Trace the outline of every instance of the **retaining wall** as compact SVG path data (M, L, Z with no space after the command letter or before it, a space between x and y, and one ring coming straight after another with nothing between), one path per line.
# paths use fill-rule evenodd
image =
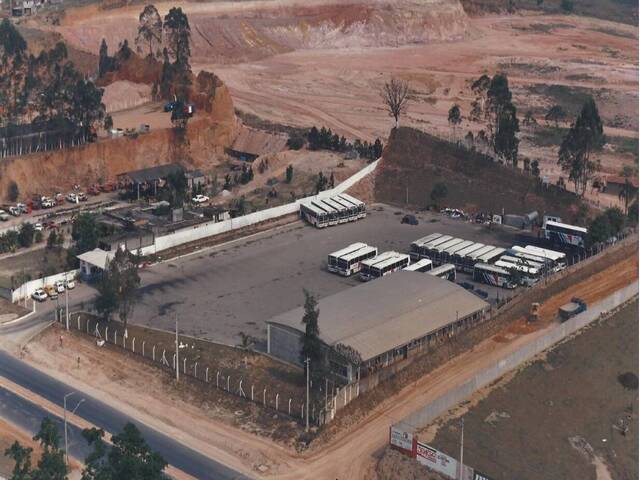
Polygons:
M30 297L38 288L43 288L48 285L52 285L57 281L64 281L65 279L74 279L80 270L75 269L69 271L56 274L26 282L12 291L10 300L14 303L26 297Z

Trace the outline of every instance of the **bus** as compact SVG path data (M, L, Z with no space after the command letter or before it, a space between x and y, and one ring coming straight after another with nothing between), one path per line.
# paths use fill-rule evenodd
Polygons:
M338 212L338 223L345 223L349 221L350 212L348 208L335 201L331 198L326 198L321 200L322 203L328 205L332 208Z
M341 193L337 195L337 196L346 201L354 205L357 209L358 214L358 218L366 218L366 207L365 203L361 201L346 193Z
M498 259L506 250L505 248L495 247L494 249L489 251L481 256L477 258L478 262L485 263L492 263Z
M447 280L454 282L456 278L456 270L454 264L444 264L426 273Z
M465 258L472 253L479 250L485 246L484 244L480 243L474 243L464 248L459 250L455 252L452 257L452 260L457 269L462 270Z
M387 251L373 258L361 262L360 277L361 280L366 281L379 277L403 268L409 264L409 255L403 254L393 251Z
M404 271L408 271L427 272L433 269L433 264L431 260L426 258L418 261L409 265L402 270Z
M441 236L421 245L419 248L419 258L430 258L434 253L433 249L438 246L453 239L453 237L449 235L443 235Z
M553 268L556 272L562 270L566 268L566 254L552 250L546 249L531 245L527 245L523 248L528 252L530 252L535 255L539 255L550 260L552 262Z
M451 247L441 253L440 259L439 259L441 263L451 263L451 260L455 253L467 248L475 242L466 240Z
M452 247L453 247L465 241L459 238L454 238L446 242L440 244L430 249L429 250L430 254L430 258L437 263L445 263L442 260L444 256L444 252Z
M509 255L507 251L507 254L503 255L499 260L505 262L521 265L523 265L543 271L545 268L544 262L540 262L531 260L517 255Z
M352 253L367 247L367 244L360 242L356 242L342 249L332 253L328 255L327 267L328 271L333 273L337 273L338 259L344 256Z
M327 212L317 207L313 203L309 202L310 203L300 203L300 214L301 218L305 220L309 223L313 225L317 228L323 228L329 226L329 220Z
M549 221L546 222L544 230L545 239L554 244L558 244L564 246L569 246L573 247L584 248L584 242L587 232L587 228L557 222Z
M344 276L349 276L354 274L360 272L363 261L374 258L378 253L377 247L365 246L365 247L342 256L337 261L337 273Z
M479 258L491 251L495 249L496 247L492 245L486 245L471 253L467 254L463 261L463 265L462 270L468 273L472 273L475 264L480 262Z
M497 266L485 263L476 263L473 268L473 281L484 283L489 285L503 288L512 289L516 288L516 284L512 280L510 271Z
M537 268L531 267L521 264L511 263L506 261L498 260L494 265L502 268L506 270L511 271L515 270L520 273L521 279L521 284L530 286L534 284L538 281L540 276L540 272Z
M552 262L548 259L539 255L536 255L526 251L522 251L519 249L512 248L507 250L507 255L514 257L520 258L539 267L542 270L546 272L552 270L553 268Z
M343 199L339 196L330 197L333 202L338 204L347 209L348 213L348 221L354 221L358 219L358 210L357 206Z
M326 212L328 220L327 224L330 226L337 225L338 223L338 211L329 205L325 204L321 200L311 200L311 204L317 208Z
M410 256L413 262L420 258L420 248L424 245L443 236L442 234L434 233L421 238L415 241L410 244Z

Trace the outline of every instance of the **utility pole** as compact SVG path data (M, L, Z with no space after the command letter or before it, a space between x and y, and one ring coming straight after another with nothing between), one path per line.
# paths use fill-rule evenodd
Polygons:
M305 361L306 365L306 412L305 410L306 418L306 424L305 431L308 432L309 430L309 380L310 360L308 356Z
M460 461L459 476L459 480L463 480L463 464L464 442L464 418L461 418L460 422L461 428L461 434L460 455Z
M63 396L63 412L64 430L65 452L65 462L68 467L68 463L69 465L68 456L68 439L67 416L67 398L75 394L77 392L73 391ZM78 408L85 400L83 397L78 403L71 413L73 414Z
M175 367L176 373L176 382L179 382L179 350L178 329L178 317L176 312L175 316L176 332L175 342L176 348L176 363Z
M66 330L69 331L69 308L68 287L67 274L65 271L65 308L66 326Z

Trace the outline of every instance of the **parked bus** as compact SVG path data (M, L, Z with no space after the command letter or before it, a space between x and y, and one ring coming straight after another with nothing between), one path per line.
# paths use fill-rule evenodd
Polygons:
M311 204L317 208L324 211L327 215L328 222L326 223L330 226L337 225L339 217L337 212L334 208L329 205L322 203L322 201L316 199L311 201Z
M518 258L520 258L536 266L545 272L553 270L552 262L548 259L539 255L535 255L531 253L527 252L523 252L518 249L511 248L506 251L507 255Z
M563 270L566 266L566 254L552 250L546 249L531 245L527 245L523 248L528 252L530 252L535 255L539 255L550 260L552 262L554 270L557 271Z
M366 207L365 203L361 201L346 193L342 193L337 195L337 196L346 201L356 206L358 213L358 218L366 218Z
M479 258L491 251L495 249L496 247L492 245L486 245L471 253L467 254L463 261L463 265L462 270L468 273L472 273L475 264L480 262Z
M440 245L453 239L453 237L448 235L443 235L430 241L418 247L418 258L430 258L432 253L432 249L439 245Z
M517 254L513 255L509 255L507 251L507 254L503 255L499 260L505 262L516 264L523 265L543 271L545 268L544 262L539 262L535 261L522 257Z
M433 262L429 259L424 258L418 261L409 265L402 270L407 271L427 272L433 269Z
M455 252L452 256L452 261L458 270L462 270L465 258L472 253L479 250L485 246L484 244L480 243L473 243L466 247Z
M348 221L354 221L358 219L358 214L359 214L357 206L341 198L341 197L337 195L330 198L333 202L338 204L347 209L348 213Z
M521 284L530 286L536 283L539 279L540 275L540 271L536 268L527 266L522 264L518 264L500 260L498 260L494 265L505 269L509 271L515 270L519 272L521 277Z
M483 263L492 263L496 261L499 257L503 255L506 249L500 247L496 247L488 252L477 258L478 262Z
M393 251L387 251L373 258L361 262L360 279L366 281L380 277L401 269L408 265L410 261L409 255L403 254Z
M327 264L328 271L333 273L337 273L338 259L344 256L352 253L367 247L367 244L360 242L356 242L342 249L335 252L329 254Z
M429 257L436 263L442 263L441 258L442 260L443 253L448 249L465 241L459 238L453 238L448 241L435 246L429 249Z
M349 276L361 271L362 262L374 258L378 253L377 247L367 246L363 248L351 253L344 255L337 260L337 273L338 273L344 276Z
M310 203L300 203L300 214L301 218L305 220L312 225L318 228L323 228L329 226L329 219L328 215L326 211L317 207L313 203L309 202Z
M587 228L551 221L547 221L545 226L544 233L545 239L552 243L564 246L569 246L581 248L584 248L584 242L587 232Z
M328 205L332 208L338 212L338 223L345 223L349 221L350 213L348 208L335 201L331 198L326 198L321 200L322 203Z
M510 271L497 266L485 263L475 263L473 270L473 280L479 282L498 287L510 289L514 289L516 285L512 280Z
M439 261L442 263L453 263L451 261L455 253L467 248L475 242L469 240L457 244L453 246L442 252Z
M456 270L454 264L444 264L428 272L428 274L454 282L456 278Z
M434 233L421 238L415 241L410 244L410 256L413 262L420 258L420 248L424 245L439 238L444 235L438 233Z

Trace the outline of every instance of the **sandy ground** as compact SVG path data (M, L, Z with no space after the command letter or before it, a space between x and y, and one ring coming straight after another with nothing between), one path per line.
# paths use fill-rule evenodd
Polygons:
M373 409L367 419L342 431L328 444L319 445L303 454L297 454L289 449L228 426L213 415L194 406L174 391L167 392L165 383L155 369L133 365L122 356L83 342L65 345L65 350L58 348L55 333L48 333L29 345L25 356L26 360L49 373L93 394L108 398L115 406L152 426L179 436L187 444L242 470L249 468L257 474L286 479L315 478L375 478L374 469L377 457L387 443L389 425L400 420L413 411L441 395L453 386L463 382L480 369L543 333L555 315L558 306L566 302L569 297L577 294L590 303L637 279L637 260L617 264L545 302L542 308L541 319L533 328L521 321L483 342L424 377ZM86 359L81 365L100 365L100 368L69 368L69 348Z

